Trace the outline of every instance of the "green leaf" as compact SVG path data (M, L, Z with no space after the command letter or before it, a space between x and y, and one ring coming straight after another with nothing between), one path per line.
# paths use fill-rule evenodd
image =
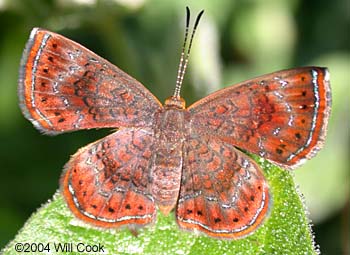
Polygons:
M75 218L66 206L64 200L59 192L54 195L53 200L49 202L32 215L25 225L19 232L13 241L8 244L3 251L3 254L18 254L15 250L15 244L20 243L49 244L50 254L71 254L69 252L55 251L55 245L67 243L72 243L73 251L77 253L77 245L81 243L79 248L89 245L99 245L103 247L103 251L94 254L206 254L214 255L219 254L315 254L319 253L315 248L312 234L303 204L297 191L290 172L283 170L264 161L260 161L270 185L273 203L270 215L266 221L251 235L242 239L229 241L210 238L205 236L179 230L177 226L173 214L165 218L160 212L155 225L139 229L137 237L127 229L98 229L88 226ZM49 252L43 252L38 254L49 254ZM79 254L93 254L87 252Z

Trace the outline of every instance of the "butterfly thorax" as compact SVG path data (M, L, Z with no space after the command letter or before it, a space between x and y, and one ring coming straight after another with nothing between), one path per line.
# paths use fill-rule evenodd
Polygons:
M156 115L156 119L154 127L156 145L154 143L150 177L152 176L151 192L162 213L166 215L173 209L176 204L178 198L181 180L181 175L183 164L183 144L188 128L188 122L187 111L183 109L184 105L184 101L177 101L169 99L171 101L166 101L165 106Z

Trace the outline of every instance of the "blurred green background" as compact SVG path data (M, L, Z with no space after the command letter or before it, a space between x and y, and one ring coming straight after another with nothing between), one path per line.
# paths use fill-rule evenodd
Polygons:
M193 47L189 69L185 79L182 95L186 100L188 105L215 90L262 74L293 67L311 65L327 66L330 71L333 96L333 106L325 148L317 156L295 172L296 182L309 210L316 242L323 254L346 254L349 250L349 106L350 56L349 1L343 0L291 0L287 1L273 0L168 1L156 0L111 0L107 1L87 0L21 0L0 0L0 191L0 249L13 238L31 214L51 197L58 188L58 182L63 166L77 149L108 134L111 130L83 131L52 137L41 135L22 115L18 106L17 91L18 68L23 48L33 27L42 27L64 35L78 42L107 59L143 83L162 101L173 93L182 43L185 17L185 6L189 6L194 17L201 9L205 10Z

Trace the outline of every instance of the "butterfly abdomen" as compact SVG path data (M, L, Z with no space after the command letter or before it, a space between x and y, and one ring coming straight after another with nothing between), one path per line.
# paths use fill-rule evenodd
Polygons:
M154 147L155 148L153 152L150 177L151 175L151 192L160 210L166 215L175 207L178 198L180 186L183 161L182 149L186 131L185 118L186 111L181 109L174 109L164 108L156 116L155 134L157 143Z

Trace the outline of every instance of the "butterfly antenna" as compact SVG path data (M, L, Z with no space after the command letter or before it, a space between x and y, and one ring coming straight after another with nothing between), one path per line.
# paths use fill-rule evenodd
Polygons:
M178 69L176 84L176 85L173 97L180 98L180 93L181 87L183 80L187 67L188 62L193 39L198 25L201 17L204 12L204 10L201 11L197 16L192 32L188 49L185 58L185 51L188 38L189 27L190 15L190 11L188 7L186 7L187 16L184 43L182 49L180 61Z
M185 34L184 41L181 54L180 61L178 68L176 83L176 85L174 93L174 97L178 98L180 97L181 83L182 83L181 80L184 58L186 45L187 43L189 28L190 15L190 11L188 7L186 7L186 21Z

